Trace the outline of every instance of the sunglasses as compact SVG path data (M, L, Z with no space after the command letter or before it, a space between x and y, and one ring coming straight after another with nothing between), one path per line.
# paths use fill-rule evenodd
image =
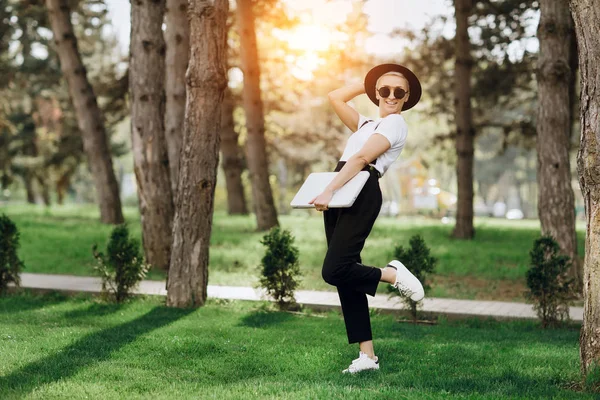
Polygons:
M406 92L403 88L399 87L394 87L393 90L394 98L398 99L402 99L409 92ZM387 86L383 86L378 89L378 91L379 95L383 98L388 98L392 92L392 88Z

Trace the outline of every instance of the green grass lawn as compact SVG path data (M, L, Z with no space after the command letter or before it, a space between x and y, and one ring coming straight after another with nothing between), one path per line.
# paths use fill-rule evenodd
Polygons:
M321 398L334 399L496 399L515 398L538 399L593 399L594 394L575 391L579 378L578 327L542 330L534 322L442 321L437 325L415 325L397 322L392 315L373 315L376 352L381 364L380 371L351 376L339 373L356 356L357 348L347 344L340 314L293 314L269 311L255 303L210 301L207 306L194 310L170 309L162 306L163 299L156 297L138 298L124 305L105 304L87 295L69 298L59 294L39 295L21 293L0 299L0 399L99 398L134 398L295 399Z
M429 296L474 299L522 300L525 288L525 276L529 261L529 252L539 232L539 223L535 221L511 221L491 219L476 219L476 239L470 242L450 239L452 226L442 224L436 220L421 218L381 218L377 221L362 253L363 262L368 265L383 266L391 259L394 247L399 244L408 245L409 238L415 234L421 234L439 261ZM21 232L21 257L25 263L27 272L84 275L92 274L93 259L91 249L95 242L104 250L111 227L98 223L98 212L96 206L56 206L49 209L27 205L8 205L1 210L14 220ZM258 267L265 248L259 243L264 233L255 232L254 216L229 216L221 211L214 215L213 233L211 238L209 284L241 286L257 284ZM300 253L300 263L303 274L301 289L332 290L321 278L320 270L326 249L322 218L314 212L300 211L293 215L280 216L280 224L295 236ZM141 239L138 209L126 208L125 212L132 235ZM583 254L584 232L581 228L578 232L580 253ZM149 278L162 280L165 276L159 271L152 271ZM385 290L382 284L380 290Z

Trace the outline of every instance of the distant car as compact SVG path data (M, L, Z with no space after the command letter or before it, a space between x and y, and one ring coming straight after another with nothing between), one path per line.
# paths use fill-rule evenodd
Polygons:
M519 209L511 209L507 211L505 217L510 220L519 220L524 218L524 216L523 212Z

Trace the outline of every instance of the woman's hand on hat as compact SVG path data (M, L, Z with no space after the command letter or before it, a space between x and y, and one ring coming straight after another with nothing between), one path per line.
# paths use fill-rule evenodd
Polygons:
M316 210L319 211L323 211L328 210L328 205L330 202L333 196L333 191L327 190L325 190L320 194L309 202L309 204L313 204L314 205Z

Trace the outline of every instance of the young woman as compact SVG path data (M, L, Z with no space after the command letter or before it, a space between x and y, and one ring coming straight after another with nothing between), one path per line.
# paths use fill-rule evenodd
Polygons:
M364 84L360 83L344 87L329 93L329 99L336 113L344 124L354 132L349 138L340 161L335 169L338 173L326 189L311 202L318 211L323 211L328 248L321 274L326 282L337 287L345 323L349 343L359 343L359 358L353 361L343 373L354 373L366 370L379 369L378 359L374 353L367 298L367 294L374 296L379 282L387 282L394 286L404 295L418 302L424 297L423 287L416 277L408 271L400 261L394 260L382 269L361 264L360 254L365 242L380 211L382 198L378 180L399 156L405 144L407 133L407 126L400 112L411 108L419 101L421 94L420 82L411 70L403 66L395 64L383 64L372 68L366 76ZM334 192L362 170L370 171L370 177L352 207L327 209ZM372 121L361 115L346 103L364 92L379 108L379 119Z

